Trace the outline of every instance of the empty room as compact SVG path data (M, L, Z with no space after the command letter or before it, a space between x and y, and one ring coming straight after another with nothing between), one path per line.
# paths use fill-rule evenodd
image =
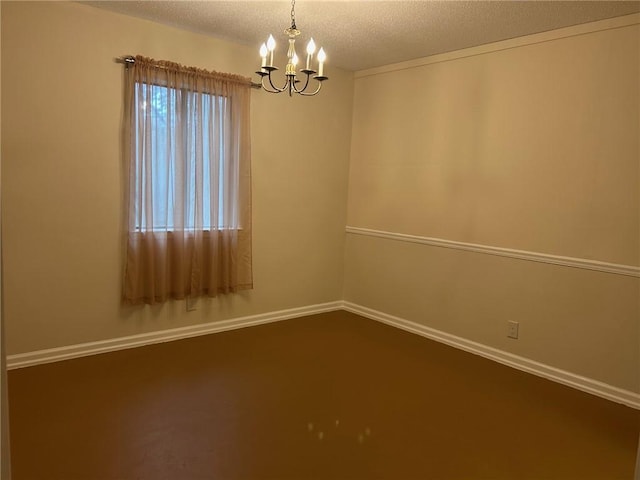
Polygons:
M1 1L1 43L1 417L1 480L420 480L425 479L640 480L640 2L634 1L88 1Z

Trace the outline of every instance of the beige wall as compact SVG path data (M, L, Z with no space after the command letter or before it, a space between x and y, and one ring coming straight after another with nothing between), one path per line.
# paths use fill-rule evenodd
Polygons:
M572 29L443 56L420 66L404 65L356 74L355 86L347 222L349 226L636 266L640 255L639 137L640 35L637 24L587 33ZM639 283L637 278L350 234L346 246L345 300L632 391L640 391L639 354ZM507 320L520 321L520 340L507 340Z
M119 130L122 111L122 66L112 60L123 54L140 54L250 76L256 65L256 50L74 3L2 2L2 191L6 337L10 354L107 339L343 299L629 390L639 391L639 283L637 278L355 235L344 235L344 225L638 266L639 262L639 121L638 24L571 36L537 37L444 56L420 67L359 73L354 84L351 74L333 69L323 94L316 98L286 98L255 91L252 104L255 290L201 302L196 311L187 313L181 301L158 307L123 308L119 303L122 194ZM520 340L506 340L506 320L520 321Z
M2 2L2 179L5 316L8 354L14 354L334 301L341 298L353 75L333 69L320 97L290 98L254 90L252 96L254 276L254 291L199 302L198 310L186 313L184 302L173 302L161 307L122 308L120 304L122 191L119 129L122 112L123 66L114 62L115 56L138 54L251 77L259 61L257 50L75 3L47 2Z

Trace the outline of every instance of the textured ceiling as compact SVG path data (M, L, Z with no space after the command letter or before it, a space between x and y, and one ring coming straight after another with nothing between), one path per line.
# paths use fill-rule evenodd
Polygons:
M338 1L296 0L296 25L302 32L299 52L303 52L308 38L312 35L318 45L324 47L328 56L327 65L355 71L559 28L639 12L640 1L371 1L349 0ZM100 1L82 2L98 7L142 18L255 47L258 62L258 47L272 32L282 50L287 38L281 32L290 25L290 2L286 0L270 1Z

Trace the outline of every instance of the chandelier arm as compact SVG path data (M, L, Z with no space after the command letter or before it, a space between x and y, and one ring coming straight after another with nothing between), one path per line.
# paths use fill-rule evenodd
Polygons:
M321 89L322 85L322 82L318 81L319 84L316 90L312 93L308 93L303 90L301 91L297 91L297 93L303 96L313 96L317 94L318 94Z
M283 91L278 90L274 90L270 89L265 86L264 82L262 82L261 86L263 90L264 90L269 93L280 93Z
M287 88L289 82L287 77L287 79L285 85L281 88L275 86L271 77L271 72L269 72L268 77L269 83L270 85L274 90L275 91L270 93L280 93L284 92ZM270 91L266 89L265 87L265 90ZM263 80L264 82L264 78L263 76ZM263 87L264 89L264 84Z
M295 83L294 81L293 83L293 91L300 94L306 90L309 85L310 74L308 73L306 73L306 81L303 88L300 89L296 88Z

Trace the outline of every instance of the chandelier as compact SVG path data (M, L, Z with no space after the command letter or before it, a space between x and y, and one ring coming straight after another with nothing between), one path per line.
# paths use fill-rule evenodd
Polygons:
M321 47L316 55L317 65L317 71L312 68L314 54L317 49L312 37L306 46L306 67L299 71L307 77L303 80L298 79L296 69L300 60L295 51L295 39L301 32L296 28L295 13L295 0L291 1L291 26L283 31L289 38L289 45L287 55L288 60L285 70L285 84L281 87L276 86L272 77L272 73L279 69L273 65L274 52L276 45L275 40L271 34L266 42L260 46L261 68L256 73L261 76L261 87L269 93L277 93L288 92L290 97L294 93L306 96L316 95L322 87L322 82L329 78L323 75L324 62L327 56ZM311 77L318 82L315 90L309 88Z

